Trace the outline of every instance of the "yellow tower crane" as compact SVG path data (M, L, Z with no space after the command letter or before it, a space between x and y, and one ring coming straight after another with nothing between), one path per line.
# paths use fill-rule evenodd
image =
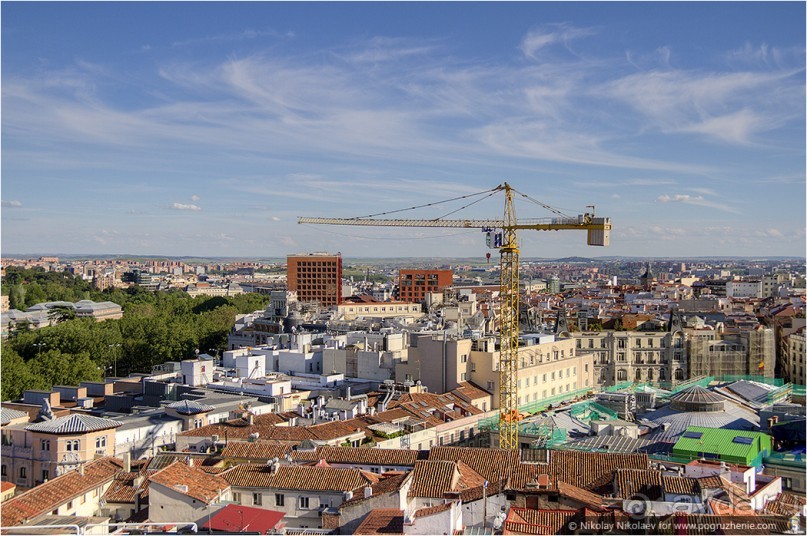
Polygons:
M406 227L479 228L488 232L488 239L493 241L500 250L500 359L499 364L500 380L499 393L500 447L509 450L518 450L518 423L519 419L517 382L518 374L519 265L518 230L586 230L588 234L588 245L609 246L611 225L610 218L597 218L594 214L594 207L589 205L593 212L575 217L570 217L515 190L506 182L492 190L425 205L357 218L339 218L299 217L298 224L307 224ZM429 206L488 193L487 197L501 191L505 194L504 219L479 220L475 219L379 219L375 216ZM513 197L514 192L557 214L558 218L533 219L517 222Z

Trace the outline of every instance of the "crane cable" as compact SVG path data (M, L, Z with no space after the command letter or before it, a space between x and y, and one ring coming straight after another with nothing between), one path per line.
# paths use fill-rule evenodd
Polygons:
M572 218L568 215L555 208L550 206L523 193L513 188L512 190L528 200L550 211L555 214L564 218Z
M477 196L491 192L487 197L499 190L498 187L493 189L471 194L461 196L441 201L429 203L421 205L374 214L356 217L349 219L361 219L377 217L401 212L411 210L428 207Z
M490 192L487 196L483 197L461 207L442 216L434 219L431 221L438 221L464 209L469 207L486 199L498 192L494 190Z

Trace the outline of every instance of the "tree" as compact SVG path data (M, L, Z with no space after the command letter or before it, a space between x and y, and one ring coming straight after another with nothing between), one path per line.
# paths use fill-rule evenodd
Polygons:
M3 401L11 400L19 398L25 390L46 388L46 385L42 378L38 377L32 372L23 358L9 345L4 341L2 345L2 356L0 374L0 395Z

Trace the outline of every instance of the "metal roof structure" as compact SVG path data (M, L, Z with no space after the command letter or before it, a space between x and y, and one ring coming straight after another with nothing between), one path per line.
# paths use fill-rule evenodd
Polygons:
M730 430L753 430L759 428L759 416L754 412L744 408L730 401L725 401L724 411L684 411L674 408L671 403L653 411L648 411L641 415L642 419L661 425L654 433L648 434L645 438L656 442L665 443L670 447L674 444L687 428L693 426L711 428L724 428Z
M672 408L688 411L722 411L725 407L725 398L698 385L694 385L675 394L670 397Z
M167 408L175 410L177 413L185 415L193 415L201 413L205 413L216 409L215 407L192 400L182 400L166 405Z
M746 400L754 402L764 400L770 392L776 389L776 387L762 383L744 380L740 380L726 386L727 389Z
M747 464L762 450L771 450L771 436L760 432L740 430L733 430L705 427L689 427L686 432L676 443L674 449L674 453L689 454L698 456L704 453L719 455L721 459Z
M57 434L66 434L85 433L118 427L123 424L119 421L82 414L73 414L48 421L39 422L25 427L27 431Z

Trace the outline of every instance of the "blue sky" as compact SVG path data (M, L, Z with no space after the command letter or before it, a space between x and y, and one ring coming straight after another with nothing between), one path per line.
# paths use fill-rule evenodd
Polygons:
M297 216L361 216L484 191L506 180L521 192L573 215L594 204L599 215L612 217L614 229L610 248L588 248L583 233L520 233L523 257L599 256L805 255L805 6L804 2L634 3L391 3L3 2L2 14L2 253L98 253L278 257L301 251L340 251L346 256L481 256L487 253L479 231L297 226ZM503 199L496 195L457 213L456 217L502 217ZM434 218L463 206L455 203L398 215ZM517 203L518 217L552 216L535 204Z

